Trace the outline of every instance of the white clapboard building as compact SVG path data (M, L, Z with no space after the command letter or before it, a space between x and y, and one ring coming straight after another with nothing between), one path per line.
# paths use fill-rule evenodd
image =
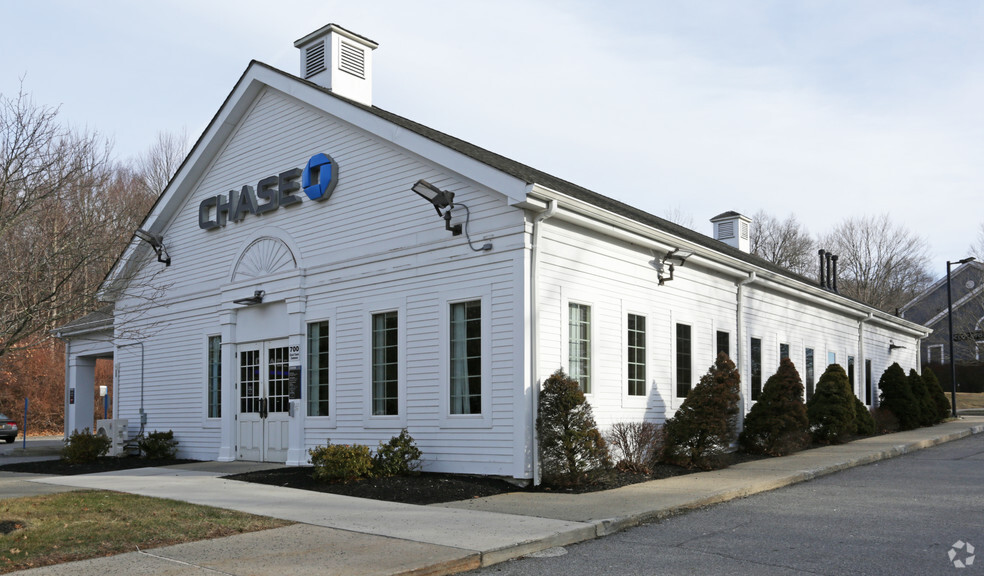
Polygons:
M743 376L743 408L747 411L783 356L792 357L809 389L830 362L849 369L855 391L868 405L877 400L877 378L892 362L918 369L920 341L929 330L839 295L823 281L796 276L748 253L749 218L728 211L713 220L714 237L703 235L371 105L373 41L331 24L294 43L300 51L300 76L251 62L116 264L100 291L109 308L59 330L67 344L66 433L92 425L95 359L111 357L115 365L112 401L117 436L173 429L182 458L308 463L308 449L328 442L376 445L407 429L423 451L423 469L533 479L536 466L535 416L539 384L560 367L580 380L601 429L620 421L662 421L673 414L721 349L735 359Z

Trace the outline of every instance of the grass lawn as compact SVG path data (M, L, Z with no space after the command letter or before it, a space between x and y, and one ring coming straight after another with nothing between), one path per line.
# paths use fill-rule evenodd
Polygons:
M968 393L958 392L956 396L957 409L984 408L984 393ZM946 395L949 400L950 397L950 392L946 390Z
M54 564L151 548L285 526L291 522L180 502L105 491L75 491L45 496L0 500L0 573Z

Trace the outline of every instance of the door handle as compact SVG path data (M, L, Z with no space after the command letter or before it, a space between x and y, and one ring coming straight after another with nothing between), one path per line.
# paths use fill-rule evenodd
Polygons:
M267 408L267 399L263 397L260 401L260 418L263 419L267 418L268 413Z

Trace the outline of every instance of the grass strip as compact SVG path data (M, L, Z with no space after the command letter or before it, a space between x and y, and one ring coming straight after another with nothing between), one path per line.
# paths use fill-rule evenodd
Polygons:
M105 491L74 491L44 496L0 500L0 573L134 551L206 539L210 539L285 526L292 522L176 501Z

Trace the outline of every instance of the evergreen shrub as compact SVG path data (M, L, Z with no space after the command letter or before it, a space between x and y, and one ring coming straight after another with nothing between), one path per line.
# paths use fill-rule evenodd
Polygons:
M922 370L922 377L928 391L933 400L934 408L935 423L941 423L952 415L952 406L951 401L944 392L935 373L927 367Z
M818 380L813 396L807 403L807 413L814 440L821 443L843 443L856 432L854 395L850 387L847 374L840 365L830 364Z
M897 421L899 430L911 430L919 427L920 419L920 409L915 397L912 392L909 380L906 376L904 371L898 363L894 363L885 370L879 381L880 397L879 407L890 411Z
M144 457L148 459L172 459L176 456L178 441L174 440L174 435L173 431L169 430L166 432L161 432L155 431L148 434L143 438L138 441L138 445Z
M653 464L658 461L663 447L663 427L653 422L616 422L605 434L605 439L617 461L616 467L620 470L636 473L648 474Z
M909 385L916 403L919 415L919 422L920 426L931 426L936 423L936 405L923 379L915 369L911 369L908 378Z
M721 466L719 456L728 450L732 441L736 439L739 413L740 376L733 363L725 353L719 353L715 363L690 392L674 416L666 421L663 459L667 462L691 468L696 467L708 469Z
M868 407L859 399L855 395L854 400L856 434L863 436L869 436L874 435L877 431L876 423Z
M368 446L356 444L350 445L332 445L330 441L325 445L308 450L313 467L313 477L318 480L326 482L346 482L371 477L373 462L371 452Z
M103 456L108 452L111 445L111 439L106 436L92 434L87 427L82 432L74 431L65 442L65 445L61 452L61 458L70 463L76 464L92 462Z
M607 446L595 423L592 411L577 381L569 378L563 370L559 370L544 381L540 394L536 426L539 439L540 462L543 480L548 484L574 486L596 481L611 468Z
M787 358L783 358L777 372L766 381L758 400L745 417L743 430L739 438L739 443L746 452L781 456L800 450L808 446L810 441L809 424L806 407L803 401L804 386L793 362Z
M373 458L372 475L377 477L388 476L408 475L419 472L421 451L417 447L415 441L404 428L399 435L394 437L387 443L380 442L376 452Z

